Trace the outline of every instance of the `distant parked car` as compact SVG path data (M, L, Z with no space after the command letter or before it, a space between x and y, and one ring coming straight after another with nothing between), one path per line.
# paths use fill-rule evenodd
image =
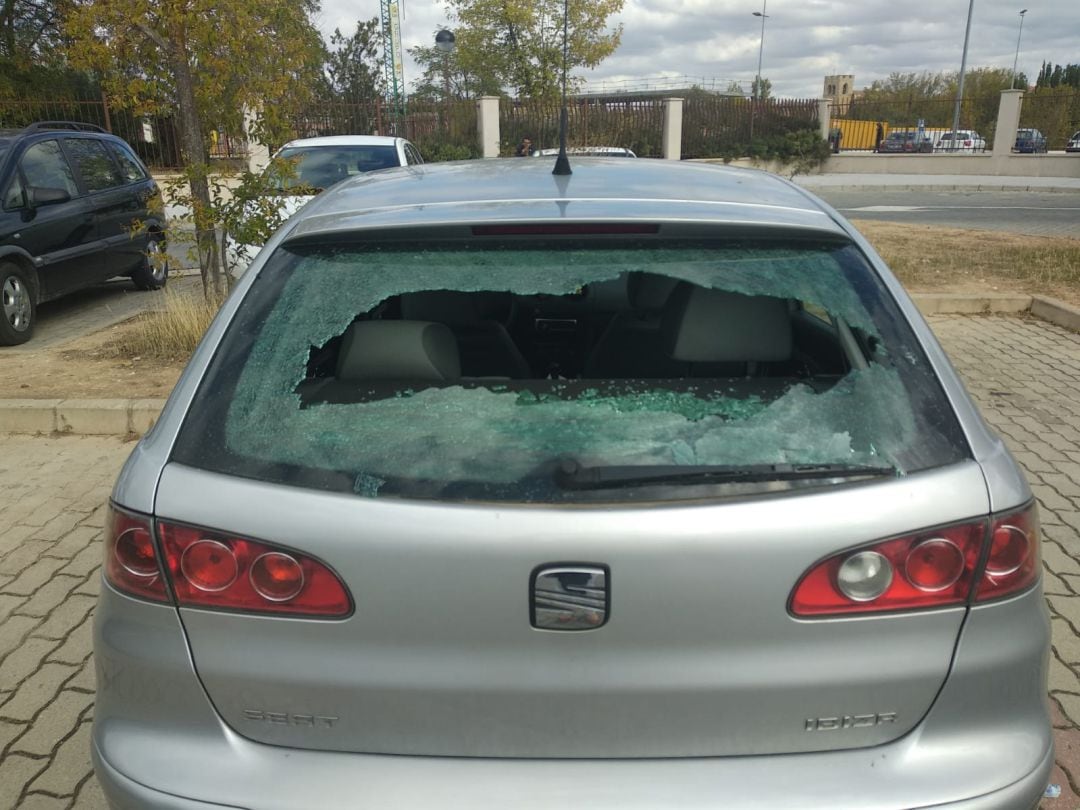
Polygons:
M602 157L622 157L635 158L636 154L632 150L622 147L590 146L582 147L568 147L567 152L569 156ZM538 150L533 153L533 157L549 157L558 156L559 148L547 148Z
M1066 145L1065 150L1067 152L1080 152L1080 129L1072 134Z
M940 152L971 153L985 151L986 147L986 140L974 130L957 130L955 141L952 131L944 132L933 151Z
M928 153L933 151L934 145L932 139L926 134L910 130L896 130L889 133L877 148L880 153Z
M294 162L295 173L288 177L277 178L275 182L279 193L273 195L284 219L296 212L316 194L345 179L371 171L424 163L419 150L405 138L386 136L347 135L318 137L294 140L284 145L274 156L274 160L285 159ZM235 275L241 274L261 248L259 244L241 244L229 238L226 244L226 256L229 269Z
M1046 137L1037 129L1030 128L1018 129L1014 147L1014 151L1025 153L1042 153L1048 150Z
M32 337L38 304L117 276L129 276L140 290L160 289L167 282L168 266L165 257L165 223L157 184L127 143L94 125L74 122L40 121L21 130L0 130L0 345L22 344Z

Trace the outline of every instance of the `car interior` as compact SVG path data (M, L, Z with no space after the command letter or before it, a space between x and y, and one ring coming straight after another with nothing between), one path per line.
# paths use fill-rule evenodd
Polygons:
M394 296L358 318L341 334L311 350L305 377L296 388L303 408L319 403L366 402L424 388L458 386L553 394L565 400L627 390L628 383L640 383L651 389L715 393L718 386L735 396L778 397L796 381L824 391L852 368L851 351L867 354L859 344L844 344L842 326L821 309L792 299L748 295L702 287L662 275L634 272L560 296L438 290L420 291ZM865 335L848 329L848 336L865 344Z

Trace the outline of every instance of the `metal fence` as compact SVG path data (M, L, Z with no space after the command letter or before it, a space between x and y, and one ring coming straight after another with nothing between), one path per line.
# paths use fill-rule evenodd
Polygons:
M157 170L174 170L183 166L179 134L174 116L170 114L140 115L109 105L104 99L20 99L16 100L0 100L0 129L20 129L37 121L69 121L97 125L128 142L148 167ZM248 144L244 138L226 133L212 132L207 142L211 159L237 159L247 156Z
M941 135L951 131L955 107L955 99L940 98L928 99L915 97L906 99L879 100L871 98L857 98L850 103L831 105L831 140L836 141L839 132L839 151L877 151L880 143L893 131L922 132L929 146L928 151L949 151L950 141L941 142ZM960 130L973 130L980 136L973 140L973 147L963 151L984 151L992 148L1000 96L996 94L991 96L966 97L961 105Z
M794 99L775 99L755 100L743 97L721 96L695 96L684 100L682 132L682 157L687 158L732 158L747 154L753 142L762 142L791 133L809 130L817 132L818 102L814 100Z
M629 148L640 157L660 157L663 122L663 100L656 98L635 98L623 96L591 96L568 100L568 145L573 147L600 146ZM537 149L552 148L559 146L559 125L561 104L558 99L547 100L503 98L500 103L500 122L501 154L510 156L524 137L529 137Z
M1025 94L1021 107L1020 128L1036 128L1046 137L1048 150L1062 150L1073 133L1080 130L1080 89L1066 88L1056 88L1051 90L1036 90Z
M464 159L479 156L475 101L440 102L420 100L410 101L400 108L389 104L381 97L354 101L335 99L326 99L307 103L289 119L292 138L301 138L337 135L395 135L406 138L416 145L426 160Z

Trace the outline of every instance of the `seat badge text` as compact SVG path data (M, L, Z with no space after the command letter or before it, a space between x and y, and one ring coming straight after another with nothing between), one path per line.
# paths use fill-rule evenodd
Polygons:
M261 722L273 725L284 725L300 727L321 728L331 728L337 724L339 717L288 713L282 712L274 712L251 709L242 710L246 720Z
M831 731L858 728L868 728L896 722L898 715L894 712L872 714L847 715L831 717L807 718L804 727L806 731Z

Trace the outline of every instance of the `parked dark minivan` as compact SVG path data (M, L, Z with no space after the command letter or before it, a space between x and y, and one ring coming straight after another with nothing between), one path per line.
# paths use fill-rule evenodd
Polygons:
M92 124L48 121L35 123L20 131L0 130L0 308L0 345L20 344L30 339L34 330L37 304L118 276L130 276L138 289L160 289L166 282L168 270L165 254L165 222L157 184L127 143Z

